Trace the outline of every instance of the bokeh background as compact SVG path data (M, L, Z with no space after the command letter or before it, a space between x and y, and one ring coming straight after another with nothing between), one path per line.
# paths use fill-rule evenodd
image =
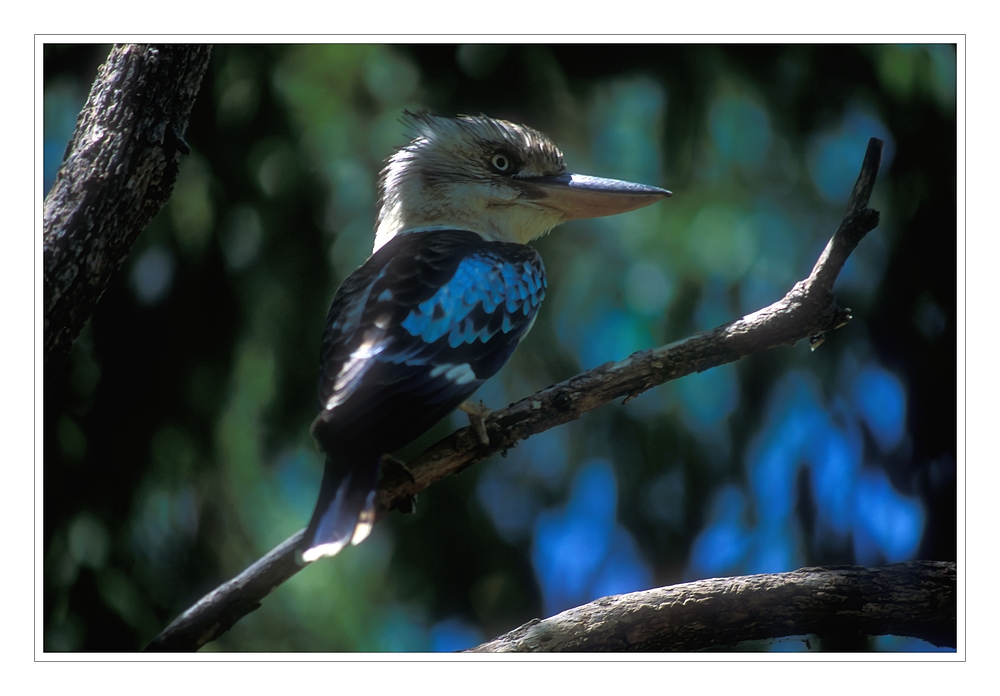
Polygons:
M812 353L804 342L679 380L537 436L424 492L413 515L392 514L365 543L303 570L207 650L444 651L466 648L526 622L602 596L699 578L841 563L875 565L911 559L956 560L956 48L952 45L218 45L186 135L191 147L170 202L140 238L60 371L46 370L44 389L44 647L55 652L139 650L181 611L306 524L317 492L322 462L307 432L314 413L319 342L326 310L339 283L370 254L380 162L407 138L398 120L403 109L490 115L529 124L557 141L571 170L665 186L674 198L630 215L567 224L537 243L549 272L549 294L533 331L507 366L478 393L488 405L501 406L598 364L715 327L775 301L809 270L841 218L870 136L885 140L885 156L872 202L882 221L852 255L835 290L856 318ZM44 54L44 148L47 191L107 46L48 45ZM926 642L890 637L809 641L808 649L925 650ZM454 415L400 455L408 458L465 421ZM742 649L805 650L805 639L738 645Z

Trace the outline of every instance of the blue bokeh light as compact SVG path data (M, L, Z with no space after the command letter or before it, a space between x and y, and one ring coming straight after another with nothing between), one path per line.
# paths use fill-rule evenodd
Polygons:
M857 176L858 163L863 159L870 137L877 137L884 142L881 171L888 172L894 155L894 141L887 127L877 118L856 107L846 114L838 129L818 136L810 149L808 160L809 173L818 191L827 202L840 205L849 197Z
M712 275L707 279L702 288L702 293L693 315L696 326L699 330L707 330L729 322L735 318L733 309L730 304L728 295L730 284L717 275Z
M883 452L891 451L899 444L904 435L906 414L906 396L902 382L893 374L873 364L865 367L856 377L853 383L851 395L854 406Z
M742 166L755 169L763 165L771 148L772 132L767 111L755 102L742 96L722 96L712 106L709 113L709 129L713 142L724 161L733 162Z
M542 501L536 492L529 486L513 477L503 466L504 461L496 465L488 466L479 477L476 491L478 502L487 513L501 536L509 542L515 542L527 534L542 506Z
M861 442L852 442L840 429L826 425L809 444L806 454L812 467L811 492L816 503L818 523L817 535L821 537L828 535L838 543L845 540L850 531L854 512L854 486L861 466Z
M595 166L607 176L633 181L659 181L661 168L659 136L663 129L663 117L668 100L661 84L645 78L616 80L610 83L606 91L598 95L591 110L591 146Z
M617 484L611 462L603 458L593 458L585 462L574 478L570 498L564 507L543 512L536 519L531 557L542 593L544 611L550 615L610 593L620 593L648 589L652 576L629 532L616 522Z
M676 291L675 283L662 265L646 261L637 261L630 266L625 276L624 290L626 303L631 310L643 315L659 316L664 312L671 302Z
M545 431L530 438L509 451L507 458L493 460L486 464L477 481L476 496L481 507L489 516L500 535L509 542L516 543L526 538L543 506L543 493L562 490L568 466L568 446L567 428Z
M474 647L485 641L483 635L477 628L458 618L450 618L434 624L430 630L431 651L436 652L455 652Z
M701 430L714 427L724 422L735 409L739 401L739 388L735 366L730 364L718 367L708 371L689 375L679 382L676 389L684 407L682 414L685 424L692 429Z
M897 444L903 435L903 394L898 381L884 369L870 365L860 370L851 382L854 396L849 403L837 396L830 406L821 394L816 378L804 371L793 371L780 380L770 398L761 430L748 446L746 460L747 492L732 486L724 488L717 496L708 522L692 547L688 570L692 577L753 572L776 572L800 567L808 560L802 547L803 531L797 509L800 472L807 471L817 540L838 548L852 541L857 563L867 564L908 560L917 554L925 523L925 512L920 500L896 491L882 470L865 469L861 422L878 431L884 443Z
M619 309L609 307L598 314L591 326L592 331L588 339L575 344L576 352L582 366L589 368L611 361L621 360L634 352L646 349L656 345L653 337L647 325L636 317Z
M805 235L795 233L796 224L784 207L770 200L763 200L757 205L744 224L754 229L758 247L757 256L748 272L740 280L740 313L744 315L767 306L781 298L798 279L798 271L807 272L808 267L799 267L799 259L804 252Z
M388 652L401 652L424 651L428 649L430 640L423 622L417 612L402 604L394 604L385 609L373 628L374 650Z
M793 525L786 524L770 528L763 526L753 529L753 542L746 566L741 571L749 574L782 572L803 566L803 555L800 546L801 534L799 529Z
M593 598L628 593L652 587L652 575L648 567L642 559L640 551L632 535L621 526L616 524L612 538L609 553L600 566L591 584L590 594Z
M690 554L688 575L697 578L709 577L733 574L744 562L749 551L751 540L750 530L746 522L747 502L744 493L735 486L728 485L721 488L716 492L710 515L711 522L695 539Z
M876 564L883 560L890 563L914 559L922 538L925 521L925 512L919 499L903 495L896 490L882 471L862 472L858 480L855 497L854 539L855 557L860 564Z

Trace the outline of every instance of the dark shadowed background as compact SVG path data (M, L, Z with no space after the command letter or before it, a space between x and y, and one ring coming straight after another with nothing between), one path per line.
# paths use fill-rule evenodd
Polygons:
M390 515L364 544L303 570L207 650L439 651L466 648L525 622L602 596L705 577L786 570L818 564L880 564L911 559L956 560L956 48L952 45L555 45L309 45L218 45L186 134L189 146L172 199L138 241L77 342L64 371L44 373L44 649L125 652L141 648L181 611L307 523L323 464L307 431L314 413L319 341L327 308L338 284L371 253L379 163L407 138L398 120L403 109L480 114L526 123L548 134L562 147L569 170L669 187L674 198L624 216L567 224L536 244L548 265L549 293L534 329L508 365L477 394L495 408L589 368L732 320L777 300L807 273L841 219L870 136L886 141L882 169L871 203L882 220L852 255L835 289L856 318L812 353L804 342L680 380L537 436L420 494L415 515ZM107 47L47 45L44 54L44 147L47 190ZM923 650L930 644L894 637L809 642L814 650ZM465 421L454 415L401 455L405 459ZM743 647L806 650L803 639Z

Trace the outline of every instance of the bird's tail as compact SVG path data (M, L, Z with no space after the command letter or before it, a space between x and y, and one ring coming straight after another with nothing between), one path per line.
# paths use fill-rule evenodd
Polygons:
M334 555L349 543L358 544L367 537L374 523L374 500L380 457L376 456L340 461L327 453L318 501L302 542L302 557L304 561L311 562L321 557Z

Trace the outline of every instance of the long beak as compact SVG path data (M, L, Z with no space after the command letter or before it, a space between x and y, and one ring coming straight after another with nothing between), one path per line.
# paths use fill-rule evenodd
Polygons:
M672 195L670 191L656 187L617 180L577 174L565 174L557 176L537 177L511 180L520 183L527 196L561 212L565 221L613 215L642 208Z

